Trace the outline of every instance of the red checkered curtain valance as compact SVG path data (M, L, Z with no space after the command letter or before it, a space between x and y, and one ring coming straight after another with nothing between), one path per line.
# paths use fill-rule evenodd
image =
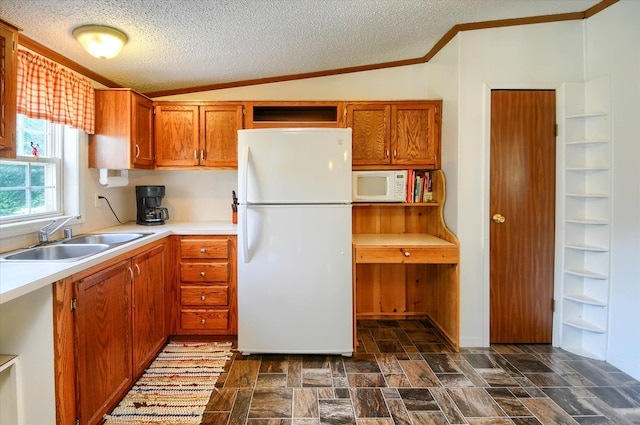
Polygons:
M90 134L94 133L95 117L95 106L94 89L90 81L75 74L52 61L24 50L18 50L17 83L17 112L31 118L44 119L56 123L68 125Z

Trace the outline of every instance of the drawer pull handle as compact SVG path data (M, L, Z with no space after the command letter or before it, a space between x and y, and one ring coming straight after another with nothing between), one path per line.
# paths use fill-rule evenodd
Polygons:
M201 272L200 273L201 277L204 277L205 276L205 272L203 271Z
M202 301L205 301L206 298L205 295L202 295L201 298Z
M206 320L205 319L201 319L201 323L203 326L206 322Z
M406 252L403 254L407 257L410 257L411 253L410 255L410 252Z
M206 249L205 248L201 248L200 251L200 253L204 253L202 254L206 253Z

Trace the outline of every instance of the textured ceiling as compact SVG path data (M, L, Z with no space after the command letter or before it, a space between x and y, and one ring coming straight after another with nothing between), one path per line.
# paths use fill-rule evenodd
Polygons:
M118 84L144 92L151 92L361 66L424 57L454 25L467 23L585 11L601 0L205 0L1 0L0 17L23 28L22 34ZM72 37L72 30L82 24L102 24L119 28L129 36L129 42L118 57L110 60L101 60L89 56Z

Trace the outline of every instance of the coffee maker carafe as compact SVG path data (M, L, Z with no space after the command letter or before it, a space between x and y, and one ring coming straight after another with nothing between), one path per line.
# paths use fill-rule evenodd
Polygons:
M136 219L137 224L148 225L161 225L165 223L165 220L169 219L169 214L167 208L160 207L161 201L165 194L165 186L136 186L137 220Z

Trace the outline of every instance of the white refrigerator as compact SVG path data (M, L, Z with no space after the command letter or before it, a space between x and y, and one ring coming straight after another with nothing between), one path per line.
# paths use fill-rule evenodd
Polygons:
M353 352L352 235L351 197L351 129L329 129L299 128L295 129L256 129L238 130L238 350L244 354L263 353L339 354L350 357Z

